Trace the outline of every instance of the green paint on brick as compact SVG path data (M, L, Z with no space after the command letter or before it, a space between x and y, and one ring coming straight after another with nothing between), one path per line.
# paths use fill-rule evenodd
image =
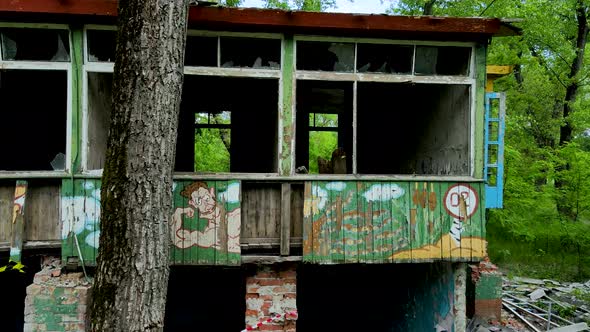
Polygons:
M502 295L501 296L502 289L502 277L500 274L492 273L482 273L475 287L475 299L478 300L501 299Z

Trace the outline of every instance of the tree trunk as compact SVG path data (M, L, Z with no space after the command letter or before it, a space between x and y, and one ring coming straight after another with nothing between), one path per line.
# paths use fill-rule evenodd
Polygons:
M181 94L188 8L187 0L119 0L118 35L113 87L113 108L101 194L101 234L90 319L91 331L161 331L163 327L169 269L169 240L168 223L172 201L172 183L179 109Z
M437 0L427 0L424 5L423 10L423 15L433 15L433 12L434 6Z
M579 88L578 80L577 76L582 68L584 60L585 50L589 30L588 26L587 9L582 0L578 0L576 8L577 31L576 48L576 55L571 65L568 77L570 81L569 85L567 86L563 109L563 116L564 122L560 129L559 143L561 147L572 139L573 126L569 118L572 112L572 106L576 99Z

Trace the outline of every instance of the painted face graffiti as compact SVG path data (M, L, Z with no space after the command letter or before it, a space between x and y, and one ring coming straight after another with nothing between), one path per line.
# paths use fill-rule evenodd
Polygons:
M214 188L209 188L207 184L203 182L195 182L185 187L179 195L188 198L188 207L180 207L176 208L171 218L171 239L174 246L181 249L186 249L195 246L202 248L212 248L218 250L226 247L228 252L240 253L239 237L241 220L239 207L230 211L226 211L224 204L217 201ZM183 226L183 217L190 222L196 222L195 218L207 220L207 225L201 230L188 229Z

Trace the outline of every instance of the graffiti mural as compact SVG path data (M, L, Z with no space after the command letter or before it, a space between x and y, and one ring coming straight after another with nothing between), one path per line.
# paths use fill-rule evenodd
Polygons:
M416 261L431 261L437 259L476 260L485 256L486 248L482 211L479 207L479 200L481 189L480 183L464 184L437 182L396 182L319 181L306 183L304 202L304 260L309 262L324 263L334 263Z
M200 181L196 182L181 182L175 184L174 193L174 210L170 222L170 232L172 244L171 259L175 262L206 264L233 265L240 263L240 231L241 219L240 196L240 183L236 181L213 181L205 182Z
M184 182L174 182L173 203L173 211L170 221L171 253L171 264L235 265L240 263L240 185L239 181ZM73 181L68 179L62 181L61 206L62 242L62 258L81 256L86 264L95 265L98 251L100 231L100 180L82 179Z

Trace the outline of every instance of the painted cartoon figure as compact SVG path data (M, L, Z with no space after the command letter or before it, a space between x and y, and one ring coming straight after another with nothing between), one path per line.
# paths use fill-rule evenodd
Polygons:
M195 246L203 248L213 248L219 250L223 245L224 238L223 234L227 229L227 244L228 252L235 253L240 253L240 234L241 212L239 207L231 211L225 211L223 204L217 204L214 188L208 188L207 184L203 182L195 182L185 187L180 194L189 199L188 204L191 206L183 208L176 208L171 218L171 239L174 246L183 249ZM193 218L195 214L195 208L199 219L204 219L208 220L207 226L202 231L196 230L188 230L183 227L182 216L185 215L190 218Z

